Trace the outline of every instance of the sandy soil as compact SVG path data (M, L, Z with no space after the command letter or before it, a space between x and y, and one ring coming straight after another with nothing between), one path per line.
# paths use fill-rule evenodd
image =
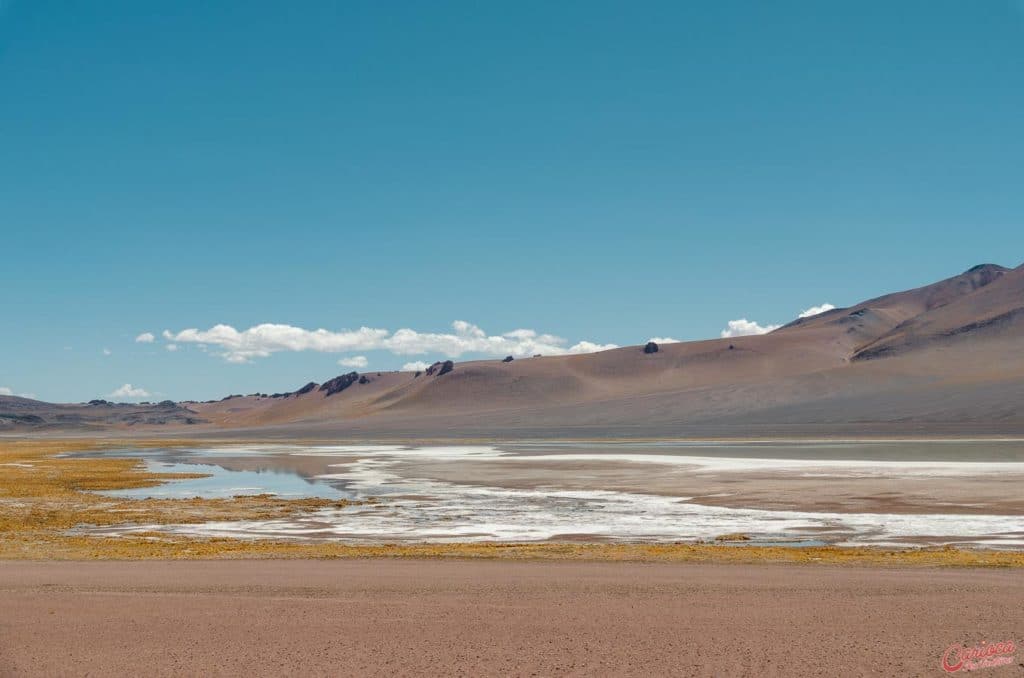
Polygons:
M1024 580L1017 571L847 568L783 566L360 560L356 561L112 562L0 562L0 675L453 675L938 675L941 652L951 644L1024 639ZM993 677L1024 673L1024 654L1018 652L1011 666L990 670Z

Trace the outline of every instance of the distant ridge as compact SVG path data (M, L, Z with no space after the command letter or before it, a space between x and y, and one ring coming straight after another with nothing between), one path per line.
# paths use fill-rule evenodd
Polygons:
M798 435L887 432L918 434L932 430L984 433L1024 433L1024 266L1013 269L982 263L948 279L793 321L769 334L659 345L657 351L638 345L589 354L522 359L438 363L426 372L349 373L311 382L293 392L237 397L214 402L155 406L52 405L15 397L0 397L0 430L187 431L189 435L374 436L662 436L780 431Z

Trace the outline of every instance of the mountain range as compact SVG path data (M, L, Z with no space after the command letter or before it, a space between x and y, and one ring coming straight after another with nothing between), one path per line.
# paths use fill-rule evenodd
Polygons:
M54 404L0 395L0 431L78 431L261 437L447 437L578 438L909 435L946 434L975 435L1024 433L1024 265L1013 269L985 263L942 281L796 320L767 334L657 345L632 346L588 354L438 363L423 372L351 372L284 393L230 396L220 401L126 405L96 401L80 404Z

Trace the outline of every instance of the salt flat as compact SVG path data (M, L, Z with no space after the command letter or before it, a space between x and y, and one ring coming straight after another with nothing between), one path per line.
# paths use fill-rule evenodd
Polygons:
M87 534L117 535L151 531L209 537L247 537L360 542L585 541L648 542L707 541L728 534L743 534L753 543L868 545L969 545L1008 548L1024 547L1024 501L1018 493L1024 478L1024 444L1018 441L892 441L876 443L617 443L446 445L230 445L141 450L107 450L104 455L144 456L153 471L212 472L210 479L173 481L162 486L109 492L120 497L226 496L269 492L285 496L338 496L366 503L265 520L223 521L176 525L126 525L83 530Z

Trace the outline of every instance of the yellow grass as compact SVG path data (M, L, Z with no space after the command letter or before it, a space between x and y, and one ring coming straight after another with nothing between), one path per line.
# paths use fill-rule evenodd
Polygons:
M68 531L79 525L155 525L287 517L327 507L345 506L350 502L319 499L284 500L270 495L217 499L176 499L142 500L113 499L89 492L97 490L149 487L182 475L148 473L138 459L68 459L55 456L62 452L97 448L107 444L96 441L0 441L0 559L360 558L377 557L410 558L443 558L757 563L761 562L903 566L1024 567L1024 553L949 549L898 549L818 547L794 548L708 544L595 544L571 543L513 544L486 543L354 546L328 542L315 543L237 539L203 539L152 532L114 538L73 535ZM130 441L132 447L184 445L186 441ZM720 540L737 540L744 535L723 535Z
M716 537L714 541L723 542L744 542L751 540L750 536L743 533L728 533Z

